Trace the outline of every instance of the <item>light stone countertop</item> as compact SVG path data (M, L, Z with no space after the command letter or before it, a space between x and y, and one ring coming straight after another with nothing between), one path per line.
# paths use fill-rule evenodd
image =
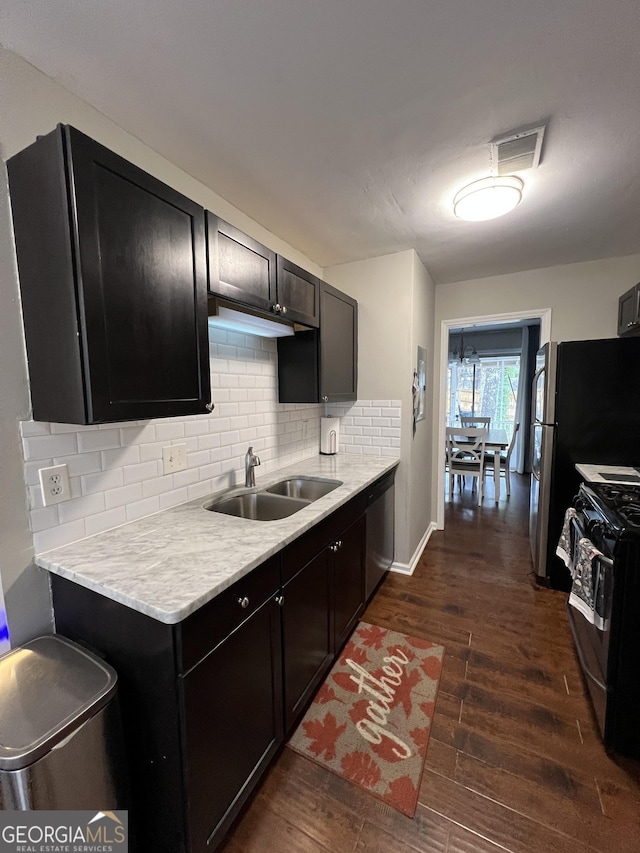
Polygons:
M320 477L340 480L344 484L285 519L273 521L255 521L207 511L202 506L213 497L201 498L36 556L37 565L165 623L172 624L179 622L334 511L399 463L398 458L338 453L334 456L313 457L256 479L256 486L260 490L280 480L296 476Z
M595 483L624 484L640 485L640 474L635 468L622 466L615 466L592 464L576 463L575 467L578 473L584 478L586 482Z

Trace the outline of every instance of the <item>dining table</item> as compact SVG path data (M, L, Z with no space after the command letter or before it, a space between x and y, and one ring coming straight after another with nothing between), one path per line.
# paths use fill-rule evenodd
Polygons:
M500 453L507 448L510 440L507 431L501 428L495 428L489 427L485 443L485 451L488 453L493 453L494 459L493 463L494 479L494 486L495 502L497 503L500 498ZM477 439L473 438L469 438L469 443L473 444ZM459 444L465 443L459 437L457 440ZM461 436L464 432L464 428L461 427Z

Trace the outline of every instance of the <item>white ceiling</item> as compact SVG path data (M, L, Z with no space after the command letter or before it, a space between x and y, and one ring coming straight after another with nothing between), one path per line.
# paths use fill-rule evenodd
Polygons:
M282 0L1 0L0 41L323 266L415 248L437 283L640 252L640 2L634 0ZM451 199L459 187L490 172L488 141L505 132L547 122L541 166L522 174L526 192L520 206L508 216L485 223L463 223L452 216Z

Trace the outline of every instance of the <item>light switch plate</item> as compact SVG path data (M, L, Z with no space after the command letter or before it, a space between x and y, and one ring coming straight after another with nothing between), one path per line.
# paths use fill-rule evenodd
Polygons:
M186 470L187 466L186 452L187 448L186 444L176 444L163 447L163 465L165 474Z

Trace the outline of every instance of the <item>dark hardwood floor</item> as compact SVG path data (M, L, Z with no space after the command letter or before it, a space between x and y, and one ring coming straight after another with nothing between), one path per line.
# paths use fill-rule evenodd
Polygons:
M482 509L477 508L470 486L447 507L446 530L434 532L413 576L389 575L362 618L366 621L442 643L447 649L416 816L409 820L345 781L285 748L224 845L224 853L263 853L267 851L401 853L500 853L575 853L581 851L636 853L640 850L640 774L638 764L610 759L603 749L584 688L565 613L566 594L542 589L534 584L527 536L528 483L515 475L510 499L494 504L491 482Z

